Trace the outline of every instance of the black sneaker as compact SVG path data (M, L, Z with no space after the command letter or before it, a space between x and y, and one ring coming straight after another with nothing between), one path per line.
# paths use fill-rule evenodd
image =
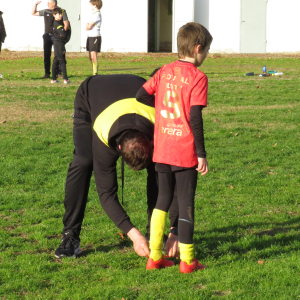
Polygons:
M162 250L165 251L166 249L166 243L168 239L168 236L164 234L163 239L163 246ZM146 233L145 236L145 237L148 241L149 243L150 241L150 233Z
M42 76L42 79L49 79L50 78L50 74L45 74L43 78Z
M79 254L81 253L80 245L80 241L71 236L67 236L69 237L64 238L59 246L55 252L55 256L58 258L69 257L75 257Z

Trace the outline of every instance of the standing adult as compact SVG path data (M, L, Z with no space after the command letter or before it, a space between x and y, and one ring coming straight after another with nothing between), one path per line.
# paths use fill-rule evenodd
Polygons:
M6 33L4 23L2 16L3 12L1 10L0 13L0 51L1 53L2 43L4 43L6 37ZM0 72L0 78L3 78L2 74Z
M104 210L117 227L123 231L133 242L134 249L139 256L149 256L148 241L132 223L129 217L119 202L117 193L118 189L116 165L120 155L131 169L136 170L147 168L148 173L147 184L148 223L147 228L148 234L150 230L150 219L157 200L158 190L156 179L156 174L152 160L152 145L154 130L154 120L155 114L154 109L136 101L135 96L146 80L136 75L120 74L118 75L101 75L89 77L80 86L75 97L74 108L75 108L73 134L75 148L72 162L69 166L65 189L65 197L64 201L65 209L63 220L63 241L55 252L55 257L75 256L80 253L80 233L85 211L92 172L94 172L96 185L101 204ZM178 204L174 201L170 211L170 218L171 228L177 227L178 219ZM171 232L168 239L172 242L167 244L167 252L176 257L177 239L172 239Z
M1 10L0 13L0 51L1 53L2 43L4 43L6 37L6 33L4 23L2 16L3 12Z
M53 24L54 18L52 14L52 10L57 7L57 0L48 0L47 5L48 5L48 9L37 11L37 7L41 2L42 1L37 1L32 9L31 15L36 16L43 16L44 18L45 30L43 37L44 45L43 43L44 53L44 64L45 74L43 78L45 79L50 78L50 74L51 74L50 70L51 64L51 54L52 48L54 41L53 28ZM63 12L63 20L65 32L69 27L69 23L66 11L64 9ZM58 75L62 72L58 71Z

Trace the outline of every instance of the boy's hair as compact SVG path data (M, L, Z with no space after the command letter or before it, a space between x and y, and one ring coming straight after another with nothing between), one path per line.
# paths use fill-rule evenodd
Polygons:
M62 9L59 7L57 7L53 9L52 12L53 15L60 14L62 14Z
M178 53L179 58L190 57L194 57L194 50L196 45L201 45L203 49L211 42L213 38L209 32L205 27L198 23L193 22L189 22L181 27L179 30L177 37L177 41Z
M97 9L101 10L99 9L101 9L103 4L102 1L103 0L92 0L88 1L93 5L96 5Z
M123 135L119 143L121 147L121 154L124 160L129 167L134 170L142 170L148 166L152 159L152 147L151 143L149 139L146 135L139 131L135 130L127 130Z

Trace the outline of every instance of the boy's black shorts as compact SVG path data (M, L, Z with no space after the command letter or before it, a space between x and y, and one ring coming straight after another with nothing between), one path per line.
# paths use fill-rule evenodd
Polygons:
M89 37L87 38L86 47L86 51L92 52L90 51L100 52L101 50L101 40L102 42L101 36L97 36L99 37Z

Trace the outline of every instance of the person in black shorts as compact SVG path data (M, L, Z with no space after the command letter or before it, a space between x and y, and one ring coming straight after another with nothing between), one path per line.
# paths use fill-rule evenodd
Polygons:
M61 67L63 75L64 83L66 84L70 83L67 76L66 64L65 53L66 53L65 44L70 40L71 34L71 28L68 28L65 32L62 19L62 9L58 7L54 8L56 9L53 9L52 13L54 17L53 25L54 43L54 52L55 56L53 61L52 70L52 78L51 83L59 83L59 82L56 78L57 76L56 71L59 64L61 65Z
M69 166L65 188L65 197L64 201L65 211L63 219L63 241L55 252L55 257L75 256L80 253L80 235L92 172L94 172L96 185L101 204L104 210L117 227L130 237L133 242L136 253L141 256L149 256L149 250L148 241L132 223L129 217L121 205L118 198L117 169L117 162L120 156L133 170L140 170L146 167L148 172L147 183L147 192L148 216L147 233L150 234L150 218L156 203L158 194L157 177L152 160L152 152L154 109L137 102L135 98L136 93L145 82L145 79L134 75L122 74L118 75L101 75L88 77L80 86L75 97L74 108L75 108L73 134L75 148L72 162ZM178 221L178 204L174 200L169 214L171 228L176 228ZM178 242L174 235L167 243L167 251L173 256L178 255L177 251L172 252L177 246Z
M54 19L52 14L52 10L56 7L57 7L57 0L48 0L48 9L37 11L37 5L41 3L41 1L37 1L34 6L31 13L34 16L43 16L44 18L45 30L44 36L43 34L44 46L43 44L44 50L44 64L45 74L43 78L46 79L46 78L50 78L51 56L52 46L54 42L53 27L53 21ZM66 11L64 9L63 11L63 18L64 28L66 31L69 27L69 23ZM61 72L59 68L58 73L59 75Z
M91 10L92 12L89 21L90 22L86 24L87 36L86 49L89 53L89 58L92 64L93 68L93 75L97 75L98 73L98 66L97 53L101 51L101 44L102 40L101 37L100 30L102 19L101 13L100 10L102 6L102 0L90 0Z

